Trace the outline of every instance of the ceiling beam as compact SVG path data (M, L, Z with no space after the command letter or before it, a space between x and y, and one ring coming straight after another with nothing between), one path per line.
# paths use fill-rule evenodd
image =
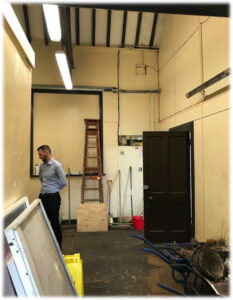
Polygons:
M62 50L65 45L66 34L65 31L65 13L64 13L66 9L65 7L63 8L59 6L60 21L61 29L61 36Z
M96 9L92 9L92 46L95 46L95 36L96 22Z
M149 47L153 47L155 35L157 20L158 14L156 13L154 13L154 18L152 28L150 40Z
M74 66L72 54L72 49L71 32L71 23L70 12L70 8L67 8L66 11L66 18L67 34L67 40L66 45L68 54L70 58L70 62L71 68L74 68Z
M42 17L43 29L44 35L44 39L45 45L48 45L48 40L49 42L48 37L48 33L46 24L43 8L41 4Z
M112 10L108 9L108 13L107 24L107 37L106 46L109 47L110 45L110 41L111 25L111 11Z
M80 45L80 28L79 9L77 6L75 9L75 13L76 29L76 45Z
M136 32L135 43L135 47L137 47L139 42L140 33L141 27L142 13L141 10L138 14L137 28Z
M202 4L165 4L161 3L151 4L145 3L135 4L131 4L126 2L126 4L86 4L78 5L79 7L94 8L110 9L121 10L135 11L163 13L170 14L198 15L207 16L226 17L230 17L230 5L226 3L220 4L221 3L215 4L206 4L208 3Z
M125 37L126 31L127 17L127 10L125 10L124 13L123 24L122 33L121 48L124 48L125 44Z
M69 66L70 72L70 74L73 73L71 72L74 67L73 59L72 54L71 34L70 12L70 8L68 7L61 7L61 19L62 37L66 50L67 58Z
M31 43L31 37L30 28L29 21L28 12L27 5L24 4L23 7L24 18L26 30L26 33L28 41Z

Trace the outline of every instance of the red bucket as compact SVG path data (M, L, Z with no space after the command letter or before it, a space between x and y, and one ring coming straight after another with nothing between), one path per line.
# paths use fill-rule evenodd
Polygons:
M133 216L133 225L134 229L139 230L143 230L144 228L144 217L142 216Z

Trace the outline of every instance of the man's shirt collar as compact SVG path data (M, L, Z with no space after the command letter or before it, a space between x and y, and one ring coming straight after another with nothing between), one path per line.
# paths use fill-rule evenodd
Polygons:
M47 165L45 164L52 165L54 163L54 159L52 157L47 163L43 162L43 164L44 164Z

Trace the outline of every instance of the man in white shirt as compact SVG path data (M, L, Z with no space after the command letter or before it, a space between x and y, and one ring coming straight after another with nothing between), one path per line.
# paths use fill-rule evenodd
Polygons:
M59 191L66 186L67 182L65 174L61 164L52 157L51 150L48 145L42 145L37 149L39 157L43 162L40 166L39 172L39 176L41 183L41 189L39 197L41 199L47 215L49 219L55 235L57 239L59 245L61 248L62 240L62 233L60 224L59 219L59 213L61 201Z

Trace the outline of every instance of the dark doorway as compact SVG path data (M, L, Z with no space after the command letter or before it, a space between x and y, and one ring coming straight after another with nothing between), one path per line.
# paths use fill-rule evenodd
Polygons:
M189 136L188 132L143 132L143 157L144 197L145 237L151 241L156 243L165 242L185 242L190 241L191 235L191 220L190 197L190 179L189 148Z

